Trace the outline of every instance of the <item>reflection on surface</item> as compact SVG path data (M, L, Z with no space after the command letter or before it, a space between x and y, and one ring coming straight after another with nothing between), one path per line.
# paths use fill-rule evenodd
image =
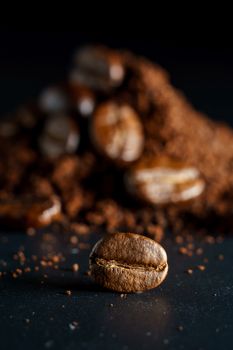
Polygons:
M105 305L101 311L96 316L98 323L102 320L102 325L98 324L98 329L102 329L104 333L112 332L112 336L117 338L127 345L127 340L133 336L135 337L135 340L140 339L144 336L153 337L153 339L161 339L162 342L167 335L167 329L172 317L171 313L171 309L167 299L161 296L157 297L154 296L154 291L142 294L129 294L124 298L117 294L112 304ZM117 333L113 332L117 329Z

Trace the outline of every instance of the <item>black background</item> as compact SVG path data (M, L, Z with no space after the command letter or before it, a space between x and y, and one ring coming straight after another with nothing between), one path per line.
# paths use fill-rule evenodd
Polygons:
M233 277L232 262L233 240L231 235L225 238L224 242L213 246L196 241L195 245L204 247L204 256L189 258L178 255L178 248L167 234L164 245L168 253L170 269L168 277L162 286L147 293L130 295L124 300L118 294L104 291L96 287L83 273L87 268L89 249L76 255L72 255L70 246L61 234L54 237L55 247L64 253L67 258L62 270L57 273L48 270L29 274L14 280L10 276L0 279L0 349L91 349L147 349L151 348L180 349L231 349L233 329L232 315L233 301ZM152 31L145 34L111 33L107 27L105 31L21 31L0 30L0 115L15 109L17 105L38 94L44 86L65 79L73 51L83 43L102 43L118 48L128 48L139 54L147 56L169 70L172 82L185 93L197 108L209 114L214 118L233 124L233 52L230 41L225 36L205 35L180 36L171 29L168 36L162 35L157 31L155 36ZM41 235L31 238L21 233L9 233L1 232L0 237L0 270L11 271L16 263L12 261L12 256L23 244L27 257L32 254L43 255L47 248ZM188 268L204 262L202 257L207 257L209 261L205 272L195 271L191 277L183 272ZM68 269L74 261L80 263L81 269L77 279ZM78 329L70 330L71 321L79 321ZM64 294L66 289L72 289L71 298ZM217 259L219 254L224 254L226 258L222 262ZM92 245L99 237L95 235L90 239ZM3 267L2 260L7 261L8 265ZM48 278L43 278L43 272L48 273ZM177 330L179 326L183 326L183 332ZM89 241L89 236L83 239Z
M48 84L56 82L66 78L72 55L79 46L86 43L102 43L117 48L125 48L133 50L135 53L147 56L167 69L170 73L172 82L179 88L183 90L197 108L209 114L214 118L226 120L230 122L233 118L231 109L233 85L233 47L232 40L224 33L216 35L212 33L197 32L196 34L185 33L185 28L183 35L172 27L167 35L162 31L154 30L155 34L151 30L144 34L131 34L111 32L107 27L105 31L92 30L88 32L64 31L0 31L0 78L1 112L6 112L12 110L20 103L30 97L35 97L42 88Z

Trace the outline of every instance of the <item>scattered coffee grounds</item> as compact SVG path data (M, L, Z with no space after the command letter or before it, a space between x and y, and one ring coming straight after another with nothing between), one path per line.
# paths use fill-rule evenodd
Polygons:
M181 93L172 86L166 72L160 67L145 59L124 51L116 51L103 47L84 47L74 56L73 65L67 81L45 89L37 100L20 107L8 118L3 119L0 125L0 221L2 225L18 228L39 227L58 221L65 227L71 229L74 233L86 234L93 231L112 232L117 230L134 232L146 235L160 241L167 227L177 234L190 232L219 231L228 231L232 223L233 181L233 132L228 126L212 121L192 107ZM184 248L181 253L186 254Z
M120 292L132 292L143 291L154 288L161 284L166 277L168 270L167 256L165 251L160 244L144 236L131 233L116 233L106 236L96 243L91 252L89 263L91 275L97 283L106 288Z

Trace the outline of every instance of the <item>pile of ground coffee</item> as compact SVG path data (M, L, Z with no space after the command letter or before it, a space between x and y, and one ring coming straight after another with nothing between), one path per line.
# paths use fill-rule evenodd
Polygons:
M169 227L175 232L197 229L218 230L228 230L232 223L233 183L233 132L229 127L212 121L192 107L181 93L171 85L167 73L160 67L142 58L125 51L115 51L102 47L83 47L75 56L70 76L65 83L47 88L35 102L20 107L10 118L3 120L0 127L0 221L10 227L40 227L58 221L81 234L94 230L112 232L118 230L130 231L146 234L159 240L163 237L164 228Z

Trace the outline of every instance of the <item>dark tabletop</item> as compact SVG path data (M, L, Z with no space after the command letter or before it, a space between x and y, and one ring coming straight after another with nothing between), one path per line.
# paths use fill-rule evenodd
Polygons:
M22 268L30 266L33 270L13 279L11 274L2 277L0 283L0 329L1 349L40 349L44 348L59 349L98 349L102 348L121 349L146 349L150 348L185 349L231 349L233 344L232 338L233 330L232 312L233 306L233 266L232 262L233 238L226 238L223 242L212 244L195 241L195 246L204 248L204 254L188 257L178 254L178 246L168 237L163 244L167 251L169 259L169 275L161 287L141 294L129 294L125 297L117 293L105 291L95 285L85 273L88 268L88 256L91 245L100 237L96 235L85 236L80 238L82 250L69 242L69 235L62 233L51 234L48 230L33 237L18 233L0 234L0 263L2 271L14 271L20 263L12 258L16 252L23 249L27 260ZM59 269L55 270L51 267L44 267L32 260L32 255L47 256L50 252L57 253L62 252L66 260L59 264ZM202 271L195 268L207 258L208 262L204 263L206 270ZM80 265L79 272L72 272L71 267L74 262ZM194 268L192 276L185 272L188 268ZM219 260L220 254L224 254L224 260ZM34 271L34 266L39 266L39 271ZM67 295L67 290L71 290L71 295Z
M60 233L52 234L47 230L31 237L23 233L1 232L0 237L0 271L7 271L6 275L0 277L0 349L97 349L211 349L233 349L233 235L226 236L224 241L214 244L208 244L195 238L195 246L204 248L204 254L190 257L178 253L179 248L168 234L163 244L167 251L169 262L169 273L164 283L156 289L142 294L132 294L125 297L116 293L105 291L95 285L85 273L88 268L88 255L92 245L100 236L95 234L80 237L82 250L70 243L68 234ZM138 53L147 55L169 69L173 82L184 91L196 106L216 118L232 123L233 108L232 103L233 79L232 51L220 48L175 47L171 44L143 40L129 41L121 39L117 41L105 40L107 44L120 47L129 47ZM0 74L1 112L10 111L21 102L36 95L44 85L62 79L65 75L70 55L76 46L75 34L5 34L0 33ZM51 267L44 267L32 260L32 255L45 256L50 252L62 252L65 258L56 271ZM13 279L12 272L20 263L12 258L19 249L25 251L26 260L25 267L31 267L32 271ZM71 271L72 263L80 263L80 270L76 273ZM77 45L92 39L85 36L77 39ZM203 272L197 269L199 264L207 266ZM194 268L191 275L185 272L188 268ZM34 270L36 265L40 266L39 271ZM70 296L66 294L66 290L72 291Z

